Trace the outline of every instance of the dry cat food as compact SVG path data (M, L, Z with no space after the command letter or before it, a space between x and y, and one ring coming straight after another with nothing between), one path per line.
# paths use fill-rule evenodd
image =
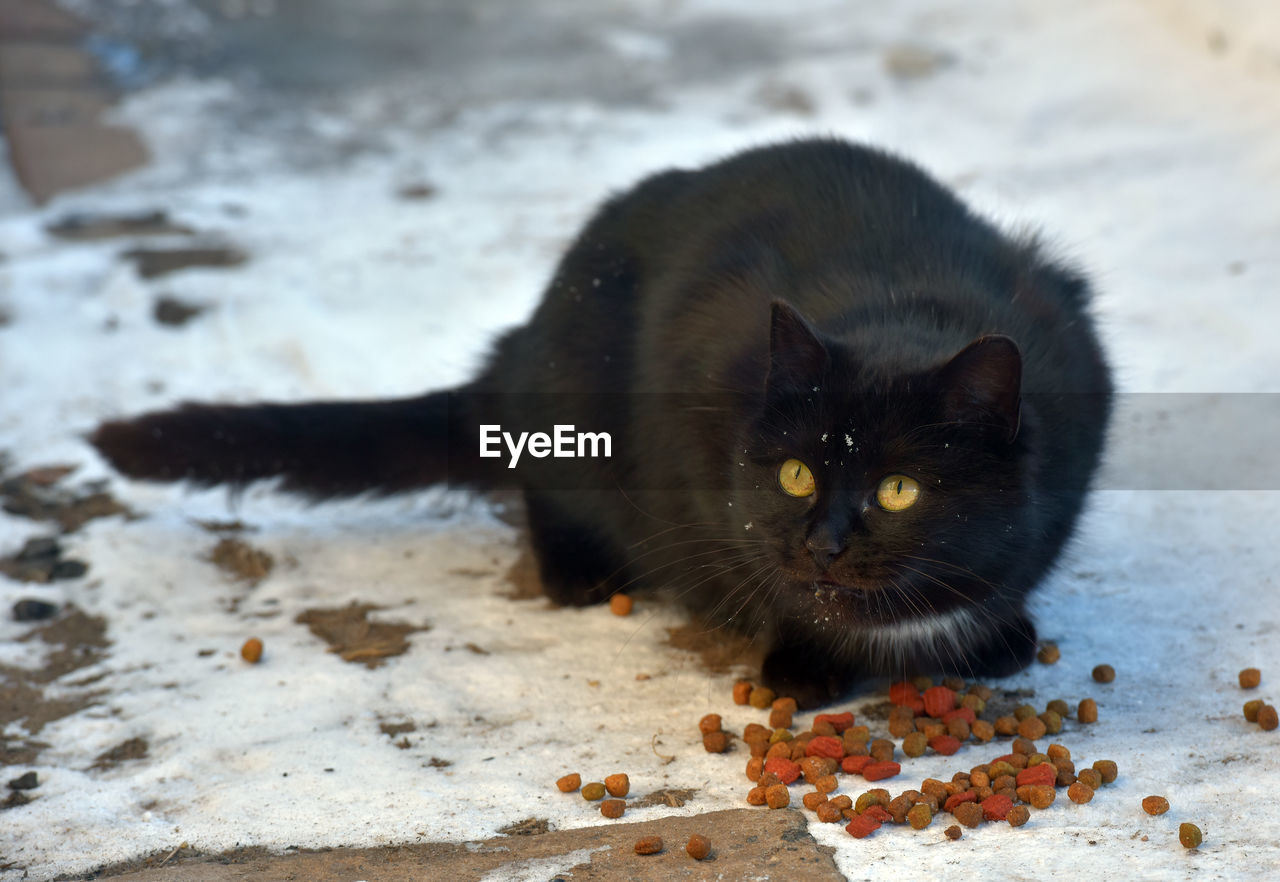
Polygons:
M1048 665L1055 664L1061 658L1061 653L1057 645L1051 642L1045 642L1041 646L1037 654L1037 658L1040 663Z
M1280 723L1280 718L1277 714L1277 710L1273 705L1265 704L1257 710L1257 722L1262 729L1268 731L1275 730Z
M691 858L701 861L708 857L711 851L711 842L704 836L696 833L691 835L686 846L686 851Z
M607 776L604 780L604 785L610 796L621 798L628 795L630 786L628 774L622 773L617 773Z
M1092 678L1099 683L1110 683L1114 681L1116 673L1113 667L1107 664L1101 664L1094 667L1092 671Z
M1179 825L1179 841L1186 848L1190 849L1195 848L1202 844L1203 838L1201 830L1195 824L1184 822Z
M1161 815L1168 811L1170 806L1166 798L1160 796L1155 795L1146 797L1142 801L1142 808L1147 814L1154 815Z
M634 846L634 850L637 855L650 855L660 853L663 849L663 842L660 836L653 835L643 837L636 841Z
M263 653L263 643L258 637L251 637L244 642L240 651L241 657L247 662L254 664L260 661Z
M601 813L604 817L612 819L621 818L625 811L626 804L624 800L620 799L605 799L601 804Z
M1260 684L1261 678L1261 671L1257 668L1247 668L1240 671L1238 677L1239 683L1242 688L1249 689L1255 688Z
M581 786L581 776L577 773L571 773L562 777L556 781L557 788L562 792L567 793L575 791Z
M619 593L614 595L610 598L609 605L610 610L614 615L621 616L627 616L633 611L633 600L628 594Z
M591 782L581 787L581 795L585 800L592 801L603 799L606 793L606 788L604 784L600 782Z

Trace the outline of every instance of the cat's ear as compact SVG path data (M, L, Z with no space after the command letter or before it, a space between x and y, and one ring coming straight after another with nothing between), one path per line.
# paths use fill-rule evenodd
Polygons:
M824 373L829 363L829 354L826 348L806 319L785 301L772 302L770 341L770 365L766 387L772 390L815 383Z
M989 335L980 338L969 345L938 370L937 374L941 390L944 410L950 419L990 423L994 421L1005 428L1007 442L1011 444L1017 435L1020 424L1022 357L1017 344L1005 335Z

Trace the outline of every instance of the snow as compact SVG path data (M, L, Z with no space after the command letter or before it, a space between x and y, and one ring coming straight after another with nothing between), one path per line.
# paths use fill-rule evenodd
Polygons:
M482 102L451 115L404 103L412 82L385 84L304 115L296 130L232 128L237 89L219 80L172 82L132 95L120 114L148 139L157 161L129 177L34 208L0 180L0 341L0 445L21 467L77 463L73 483L111 476L80 439L101 419L192 399L247 400L411 394L460 382L478 366L493 335L528 316L561 248L602 196L667 165L693 166L739 148L804 133L837 133L907 153L1002 223L1043 227L1053 248L1090 270L1105 338L1130 405L1169 393L1280 392L1277 281L1280 276L1280 9L1266 0L1028 3L785 4L692 1L661 8L668 29L728 15L770 29L787 51L760 68L667 85L652 107L563 100ZM642 599L631 618L504 597L519 538L488 502L438 490L398 499L306 506L259 486L233 502L224 494L111 482L113 492L144 518L95 520L65 540L69 555L91 563L88 578L39 588L0 578L0 606L34 595L105 616L112 645L101 662L73 674L103 692L91 706L44 728L35 803L3 813L0 879L49 879L189 843L204 851L481 839L522 818L546 817L556 829L596 824L600 816L551 785L571 769L592 780L626 769L639 796L665 786L698 790L685 808L630 809L628 821L744 805L740 758L704 754L695 723L713 710L735 731L761 717L728 701L734 673L714 674L664 640L682 613ZM1236 462L1261 451L1198 440L1186 472L1212 476L1202 484L1130 480L1133 423L1120 414L1116 459L1085 518L1076 544L1036 600L1042 636L1059 644L1063 659L998 684L1036 690L1035 702L1096 696L1101 721L1062 734L1078 760L1115 759L1121 777L1084 807L1063 800L1019 831L984 825L955 843L892 829L855 842L837 825L810 825L850 878L946 874L958 863L1020 879L1074 873L1164 880L1280 871L1277 739L1241 718L1247 697L1275 699L1279 484L1252 484ZM131 242L66 243L46 236L43 225L74 211L112 212L157 209L251 255L247 265L143 280L118 256ZM295 616L357 600L382 607L373 618L417 625L409 651L374 671L331 656ZM195 521L238 517L256 528L244 538L275 556L278 568L254 589L232 583L205 560L216 539ZM598 36L619 57L657 65L682 49L662 34L620 27ZM156 325L150 305L164 291L213 308L181 330ZM0 663L37 666L24 624L0 621ZM893 76L883 58L905 44L945 59L923 76ZM147 739L149 756L104 772L89 769L98 754L133 736ZM0 513L0 553L47 528ZM900 786L965 766L940 757L910 761ZM1206 842L1189 855L1175 841L1180 820L1199 824ZM783 86L809 96L812 114L761 97ZM262 664L242 664L236 651L251 633L267 645ZM1234 677L1246 665L1263 668L1263 687L1245 694ZM1150 793L1166 794L1174 809L1152 819L1138 805ZM402 185L427 180L438 192L424 201L397 198ZM1100 661L1116 666L1115 684L1093 684L1088 671ZM413 720L406 750L378 727ZM512 869L539 878L569 863ZM627 8L658 17L658 4L635 2ZM990 751L968 748L954 759L983 760Z

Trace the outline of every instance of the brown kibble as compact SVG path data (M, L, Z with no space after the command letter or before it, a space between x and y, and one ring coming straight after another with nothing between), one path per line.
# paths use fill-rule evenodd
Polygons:
M1029 820L1030 814L1029 809L1024 805L1016 805L1011 808L1006 817L1006 818L1011 827L1019 827L1025 824Z
M1168 811L1170 806L1166 798L1154 795L1146 797L1142 800L1142 808L1147 814L1154 815L1161 815Z
M1037 752L1033 739L1028 739L1024 737L1016 737L1011 744L1011 750L1012 754L1025 757L1029 757ZM1028 764L1024 761L1023 768Z
M625 797L629 792L629 778L627 774L623 773L611 774L604 779L604 784L609 794L615 797Z
M712 713L704 716L699 722L699 731L704 735L714 732L718 732L722 730L722 717L718 714Z
M590 801L600 800L606 795L606 788L604 784L600 782L591 782L581 787L581 794L584 799Z
M764 757L753 757L748 760L746 767L746 776L749 780L754 782L759 780L763 772L764 764Z
M817 819L823 823L834 823L843 819L842 809L837 806L833 805L829 800L818 805L816 812Z
M770 809L778 809L787 807L790 802L790 798L788 789L786 785L779 783L766 788L765 793L765 800Z
M627 616L632 612L633 606L633 600L629 595L621 593L612 595L609 602L610 611L617 616Z
M893 742L887 739L877 739L872 741L869 747L869 752L872 757L881 762L890 762L894 761L896 748Z
M1107 664L1099 664L1092 671L1092 676L1095 681L1099 683L1110 683L1114 681L1116 673L1113 667Z
M634 850L637 855L650 855L660 853L663 849L663 840L658 836L652 835L643 837L635 843Z
M1055 711L1047 710L1036 717L1045 725L1046 734L1055 735L1061 732L1063 724L1062 717Z
M954 717L946 723L947 734L959 741L963 742L970 736L971 730L967 721L961 717Z
M754 686L751 682L743 680L735 682L732 692L733 700L736 705L745 705L749 703L749 699Z
M1061 744L1054 743L1049 745L1045 752L1048 757L1053 760L1062 759L1070 759L1071 755L1070 750Z
M1266 704L1262 699L1255 699L1247 702L1243 705L1243 715L1247 722L1257 722L1257 716L1260 709Z
M759 686L752 689L750 693L748 702L751 706L761 710L770 708L775 696L775 694L773 690L763 686Z
M1028 804L1037 809L1045 809L1052 805L1056 797L1056 791L1052 785L1024 785L1016 789L1016 794L1021 801Z
M757 782L758 786L765 788L772 786L781 782L780 778L774 772L766 771L762 773Z
M1015 735L1017 732L1019 721L1014 716L1001 716L995 720L993 726L996 733L1003 736Z
M983 811L980 805L974 801L967 801L959 804L954 807L952 813L956 820L965 826L972 828L977 827L983 820Z
M1260 684L1261 678L1261 671L1257 668L1247 668L1240 671L1238 676L1239 683L1242 688L1249 689L1255 688Z
M1091 698L1085 698L1078 704L1077 717L1080 723L1093 723L1097 721L1098 717L1098 711L1096 701Z
M1092 768L1098 772L1101 778L1102 784L1109 784L1114 782L1118 775L1118 768L1116 762L1109 760L1099 760L1092 763Z
M975 721L971 726L971 736L976 740L980 742L987 742L993 739L996 733L994 726L990 721L980 719Z
M1037 660L1041 663L1047 665L1055 664L1060 659L1061 655L1059 648L1054 642L1045 642L1041 646L1037 654Z
M757 786L748 791L747 799L748 804L755 806L766 805L766 788L762 786Z
M923 829L929 826L933 819L933 812L926 803L917 803L910 808L906 814L906 820L912 828L918 830Z
M961 828L957 825L951 825L945 829L944 834L947 838L954 841L959 839L963 836Z
M1202 843L1203 839L1201 831L1195 824L1184 822L1179 825L1179 842L1186 848L1190 849L1198 847Z
M556 782L556 786L561 792L568 793L578 790L581 785L581 776L577 773L571 773L559 778Z
M778 697L772 702L771 707L774 710L780 710L790 714L795 714L798 710L797 700L792 697Z
M1063 718L1069 716L1070 711L1067 702L1062 699L1054 699L1047 703L1046 707L1046 711L1053 711Z
M727 750L729 743L729 734L723 731L706 732L702 737L704 750L709 753L722 753Z
M775 707L770 711L769 722L769 727L776 729L790 729L793 722L793 714L788 711Z
M802 798L802 803L805 808L815 812L820 806L828 801L826 793L817 790L804 794Z
M1257 722L1262 729L1266 731L1275 730L1280 724L1280 718L1277 714L1277 709L1272 705L1267 704L1259 708L1257 715Z
M706 837L699 834L692 834L690 837L686 846L686 852L692 858L699 861L703 860L709 856L711 852L711 843Z
M241 657L248 663L255 664L259 662L263 653L263 643L258 637L251 637L244 642L240 651Z
M909 757L920 757L925 753L928 744L928 740L924 734L919 732L912 732L903 739L902 746L903 753Z
M1022 720L1019 724L1018 729L1019 735L1033 741L1045 736L1047 730L1044 722L1037 717L1033 716Z
M605 818L616 819L622 817L625 811L626 804L624 800L620 799L605 799L601 804L601 813Z
M1068 796L1071 801L1077 804L1084 804L1089 802L1093 797L1095 789L1078 780L1071 784L1068 789Z
M1102 775L1094 768L1087 768L1079 771L1077 775L1077 780L1091 789L1096 791L1102 784Z
M1024 704L1016 707L1013 714L1016 719L1020 722L1026 719L1036 716L1035 708L1029 704Z
M838 781L834 775L826 775L815 780L813 784L816 790L825 794L828 794L838 789Z

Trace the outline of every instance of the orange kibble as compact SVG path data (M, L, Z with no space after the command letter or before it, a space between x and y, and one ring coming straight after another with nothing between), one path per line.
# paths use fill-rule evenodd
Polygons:
M1257 668L1247 668L1240 671L1238 677L1239 683L1242 688L1249 689L1255 688L1260 684L1261 676L1261 671Z
M1161 796L1154 795L1143 798L1141 805L1143 809L1147 814L1154 815L1161 815L1168 811L1170 806L1167 799Z
M711 843L706 837L699 834L692 834L690 837L686 846L686 852L692 858L699 861L703 860L709 856L711 852Z
M244 642L241 648L240 653L243 659L248 663L255 664L259 662L263 653L263 643L258 637L251 637Z
M649 855L656 854L662 851L663 847L663 840L658 836L645 836L638 840L634 846L634 850L637 855Z
M722 727L722 717L718 714L712 713L704 716L699 722L699 731L704 735L709 733L721 731Z
M611 796L618 797L625 797L629 792L629 778L627 774L623 773L618 773L605 777L604 782L605 788Z
M748 704L750 695L754 687L753 683L743 680L735 682L732 692L733 702L738 705L744 705Z
M786 785L779 783L765 789L765 801L770 809L778 809L787 807L790 801L789 792Z
M613 595L610 599L609 604L610 610L614 615L621 616L627 616L632 612L633 606L633 600L629 595L621 593Z
M625 811L626 804L624 800L620 799L605 799L601 804L601 814L605 817L611 819L616 819L622 817Z
M562 792L569 793L577 790L581 785L581 776L577 773L572 773L564 776L556 781L557 788Z

